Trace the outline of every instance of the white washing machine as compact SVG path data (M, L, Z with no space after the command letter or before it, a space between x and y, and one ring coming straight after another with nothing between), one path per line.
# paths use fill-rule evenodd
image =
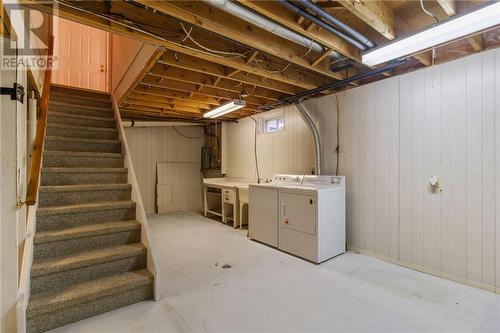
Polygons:
M284 251L314 262L319 263L345 252L345 223L345 176L317 176L283 175L274 175L272 183L250 185L249 209L249 237L256 240L278 248Z

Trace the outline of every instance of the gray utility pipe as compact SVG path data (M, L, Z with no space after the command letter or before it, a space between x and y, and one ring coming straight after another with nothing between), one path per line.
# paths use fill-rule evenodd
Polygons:
M272 33L312 50L312 51L320 53L326 49L323 46L316 42L292 31L285 28L258 15L253 12L242 7L228 0L202 0L212 6L224 11L229 14L233 15ZM332 50L332 57L337 58L342 56L338 53Z
M366 37L357 31L353 29L336 18L334 17L324 10L308 0L298 0L299 3L309 10L313 12L317 15L324 19L331 24L337 27L341 30L345 32L357 40L362 43L368 48L372 48L376 45L372 42Z
M313 138L314 148L315 164L316 174L321 176L322 172L322 159L321 144L319 132L314 122L311 118L308 113L301 104L300 102L296 102L295 105L299 114L306 125L309 129Z
M293 3L289 1L285 0L279 0L282 5L298 15L302 16L308 20L314 23L320 27L326 30L344 40L350 44L361 50L366 50L367 46L360 42L356 39L350 36L330 25L321 20L315 16L309 13L297 6Z

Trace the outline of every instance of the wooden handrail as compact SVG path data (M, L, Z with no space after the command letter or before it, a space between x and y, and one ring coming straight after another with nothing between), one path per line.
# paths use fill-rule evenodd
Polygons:
M47 62L47 67L45 71L40 108L40 114L38 118L31 162L28 178L26 197L25 201L26 205L34 205L36 202L39 183L43 148L48 110L50 86L51 84L51 78L52 66L50 65L51 57L53 56L54 42L54 36L50 36Z

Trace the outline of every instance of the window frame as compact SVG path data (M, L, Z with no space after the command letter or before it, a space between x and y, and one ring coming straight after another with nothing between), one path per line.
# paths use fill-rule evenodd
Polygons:
M262 129L261 133L264 134L271 134L280 132L284 130L286 125L286 121L285 117L284 112L276 112L271 114L267 115L262 118ZM274 130L268 130L268 123L276 120L276 124L277 128ZM281 119L282 125L281 127L279 126L280 122Z

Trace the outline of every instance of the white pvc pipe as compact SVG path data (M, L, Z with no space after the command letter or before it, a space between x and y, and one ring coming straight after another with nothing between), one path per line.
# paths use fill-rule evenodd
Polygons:
M324 48L323 46L310 39L304 37L290 30L284 28L279 25L268 20L254 13L253 12L235 4L228 0L202 0L205 2L226 12L255 25L265 30L289 40L317 52L323 52ZM332 56L338 56L338 52L332 51Z
M122 121L123 127L154 127L175 126L202 126L205 124L197 123L186 122L164 121L133 121L135 122L129 121Z

